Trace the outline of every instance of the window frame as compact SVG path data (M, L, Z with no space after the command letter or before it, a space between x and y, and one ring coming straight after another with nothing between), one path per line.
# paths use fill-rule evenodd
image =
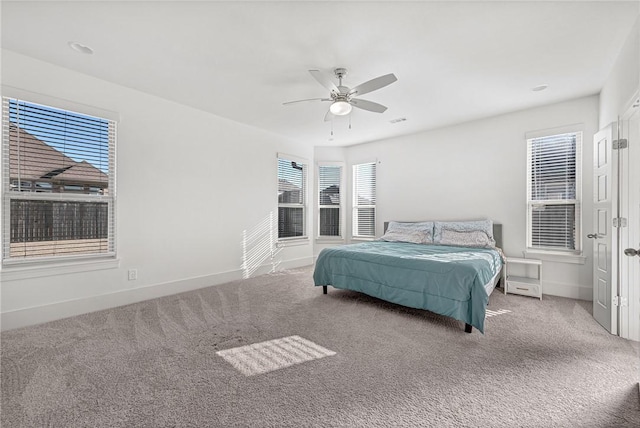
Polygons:
M583 205L582 188L583 174L582 159L584 147L584 135L583 126L575 125L530 133L525 134L526 146L526 248L525 253L542 258L546 256L557 256L564 261L571 263L577 262L581 263L583 244L581 236L583 213ZM533 183L532 168L532 145L534 140L557 137L564 134L575 134L576 138L575 163L575 199L532 199L532 187ZM552 206L555 205L574 205L574 249L551 246L533 246L533 214L536 207L541 206Z
M301 203L282 203L278 200L280 196L276 193L278 212L276 217L277 242L280 243L294 243L297 241L304 241L309 239L308 234L308 223L307 219L308 207L308 172L309 164L308 160L295 156L290 155L283 153L277 153L276 164L276 183L279 191L279 182L280 178L279 171L279 164L280 160L288 161L303 166L302 201ZM279 214L280 208L302 208L302 227L303 233L301 236L281 237L279 235Z
M2 126L3 130L2 147L2 168L1 189L3 202L0 208L2 213L0 231L4 237L1 252L0 270L3 270L2 279L7 278L7 274L16 273L18 278L27 278L40 276L49 270L48 266L54 267L60 273L101 269L120 265L117 260L116 211L117 192L116 187L116 158L118 114L108 111L14 88L3 87L2 104ZM10 190L13 181L10 176L9 141L10 132L5 128L9 123L9 105L11 101L26 103L86 116L90 116L109 122L109 129L113 136L109 138L108 169L108 195L91 193L85 194L70 192L55 193L51 191L27 192ZM9 237L11 233L11 202L16 200L85 202L106 203L108 216L107 225L107 251L98 253L82 253L67 255L11 258ZM32 271L35 267L38 271Z
M316 214L317 220L316 237L316 241L321 242L343 242L345 239L345 200L346 196L345 175L345 163L338 161L318 161L316 164L316 199L317 207ZM320 167L340 167L340 175L339 184L340 188L339 205L320 205ZM339 219L340 223L339 228L339 235L321 235L321 215L320 213L322 208L335 209L339 209Z
M352 164L352 196L351 194L352 202L351 231L351 240L371 240L375 239L377 229L376 225L377 221L377 186L378 164L377 160L371 160ZM375 170L374 175L374 184L373 195L375 199L374 204L358 204L358 194L357 187L358 181L356 176L358 167L362 165L369 165L369 164L373 165ZM360 235L355 232L358 230L358 214L359 209L373 209L374 214L373 229L373 235Z

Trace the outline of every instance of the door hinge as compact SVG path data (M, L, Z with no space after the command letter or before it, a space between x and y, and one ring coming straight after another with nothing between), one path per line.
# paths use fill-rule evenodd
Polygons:
M627 227L627 218L621 217L616 217L618 218L613 218L613 227Z
M627 307L628 305L628 299L627 297L615 296L613 298L613 304L614 306Z
M624 149L628 147L628 140L626 139L620 139L618 140L614 140L612 145L614 150L620 149Z

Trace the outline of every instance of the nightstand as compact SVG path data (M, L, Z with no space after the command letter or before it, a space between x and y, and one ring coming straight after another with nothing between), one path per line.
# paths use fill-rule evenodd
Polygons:
M510 293L523 295L527 296L536 297L542 300L542 260L507 257L505 271L505 294ZM535 274L531 274L532 269L536 271Z

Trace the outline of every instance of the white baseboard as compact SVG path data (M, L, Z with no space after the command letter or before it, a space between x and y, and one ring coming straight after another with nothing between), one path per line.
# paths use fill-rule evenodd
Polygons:
M190 278L120 291L79 299L71 300L5 312L0 315L0 328L4 331L97 311L135 303L156 298L180 293L243 279L243 270L235 270L209 275ZM280 262L275 268L277 271L307 266L313 264L313 256ZM270 264L261 266L252 273L251 277L262 275L273 271L275 266Z
M588 287L583 285L562 283L546 281L543 284L543 295L550 295L590 301L593 299L593 291L592 287Z

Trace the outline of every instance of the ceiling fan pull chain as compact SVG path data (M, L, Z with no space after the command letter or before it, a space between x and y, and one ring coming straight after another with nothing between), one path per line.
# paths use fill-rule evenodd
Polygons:
M349 115L349 129L351 129L351 115Z

